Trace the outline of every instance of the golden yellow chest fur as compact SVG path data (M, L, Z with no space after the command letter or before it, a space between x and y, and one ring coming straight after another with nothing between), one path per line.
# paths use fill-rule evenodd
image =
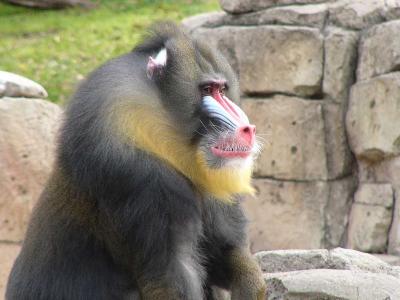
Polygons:
M204 155L195 145L191 145L186 139L179 134L165 114L145 105L138 105L133 108L125 108L122 112L123 118L121 118L120 129L133 142L136 147L149 152L164 160L189 179L198 189L202 193L210 194L220 200L229 201L234 194L253 194L253 189L251 183L252 165L239 169L230 167L224 168L211 168L207 166Z

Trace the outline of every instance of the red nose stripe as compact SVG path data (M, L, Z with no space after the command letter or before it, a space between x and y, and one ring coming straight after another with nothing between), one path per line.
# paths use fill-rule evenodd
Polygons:
M218 89L215 89L212 94L212 97L219 103L220 103L223 108L240 124L244 123L243 122L240 117L240 116L233 106L227 101L222 97Z

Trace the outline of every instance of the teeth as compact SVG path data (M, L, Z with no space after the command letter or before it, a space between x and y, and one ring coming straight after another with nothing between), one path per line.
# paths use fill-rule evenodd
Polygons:
M223 151L236 152L246 152L250 150L250 148L242 145L219 145L221 146L216 146L216 148Z

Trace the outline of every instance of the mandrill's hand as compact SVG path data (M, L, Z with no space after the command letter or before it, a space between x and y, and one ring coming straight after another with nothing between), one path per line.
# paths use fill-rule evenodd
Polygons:
M262 274L260 267L258 265L247 251L241 251L237 250L232 253L231 259L231 263L233 268L234 276L232 284L231 293L231 300L264 300L266 292L266 286Z

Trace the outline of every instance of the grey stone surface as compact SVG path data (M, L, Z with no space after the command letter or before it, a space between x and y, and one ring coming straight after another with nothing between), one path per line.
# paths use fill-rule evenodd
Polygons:
M367 80L373 77L387 73L400 70L400 20L389 22L374 26L364 34L361 40L359 62L357 72L357 80Z
M258 132L264 143L264 148L257 161L255 171L256 176L272 177L276 179L293 180L315 180L339 178L351 174L353 163L352 155L347 140L344 124L344 115L342 107L333 103L307 100L295 97L276 96L271 98L261 98L255 99L245 98L242 102L242 107L252 121L257 127Z
M352 176L338 180L330 181L329 184L328 201L324 211L325 222L324 229L324 247L331 248L345 245L347 234L347 229L349 220L349 216L353 199L354 191L356 190L357 180Z
M272 273L264 275L267 286L267 294L266 299L271 300L279 299L292 300L355 300L400 299L400 280L390 275L346 270L331 270L324 269L320 270L310 270L281 273Z
M347 247L358 250L373 253L384 253L387 249L389 231L392 220L392 208L382 207L383 206L370 205L359 203L354 203L351 210L349 223Z
M274 24L287 25L307 26L316 27L321 29L324 25L327 17L328 11L327 5L323 4L317 4L315 5L297 5L278 7L268 9L244 14L226 14L223 18L222 23L226 25L237 25L241 26Z
M263 94L284 93L302 96L317 96L321 94L323 67L323 38L319 30L302 27L278 26L258 26L256 27L245 27L240 30L236 36L237 57L239 61L239 69L241 80L241 87L243 92L249 94Z
M359 82L352 87L346 123L349 139L352 150L358 159L376 162L388 157L392 157L400 154L400 107L399 103L400 85L400 73L397 72L377 77L367 81Z
M400 158L398 155L397 157L389 158L382 161L378 164L372 164L363 161L359 161L359 177L360 181L373 183L376 182L386 182L391 184L394 190L394 198L395 202L393 210L392 224L389 235L388 250L388 254L400 255L400 202L398 198L400 194Z
M181 24L186 27L186 29L190 32L201 27L213 27L221 25L224 23L224 18L228 15L224 12L208 12L210 13L205 13L192 16L186 18L181 21Z
M339 0L335 1L332 1L330 7L330 22L340 27L353 29L360 30L382 22L385 20L383 15L383 11L385 8L384 1L380 0Z
M0 254L1 252L0 259L0 297L4 297L2 296L5 295L6 286L8 278L10 272L15 259L19 253L21 247L20 245L5 243L1 243L0 241Z
M322 112L322 104L318 102L309 101L294 97L280 96L276 96L271 99L246 99L242 101L242 107L252 121L257 127L257 131L264 140L264 148L257 161L255 172L256 176L261 176L272 177L276 179L295 180L315 180L328 178L327 160L325 150L325 141L324 122Z
M324 239L324 208L328 201L327 197L329 188L327 182L286 182L264 179L254 179L254 185L257 191L257 199L251 198L247 198L243 203L244 208L249 221L249 234L251 249L253 253L261 250L282 249L306 249L319 248L323 247Z
M400 278L398 269L388 264L382 260L369 254L347 249L338 248L331 250L320 249L312 250L290 250L262 251L254 255L264 273L267 285L267 299L318 300L326 299L330 300L347 299L356 300L397 299L400 294Z
M392 20L400 18L400 1L398 0L386 0L385 2L385 6L383 10L383 14L386 20Z
M269 7L281 5L300 4L305 4L320 3L325 1L323 0L220 0L221 7L228 12L233 13L240 13L254 11L264 9Z
M29 79L19 75L10 72L0 71L0 97L6 97L4 96L15 97L38 98L46 98L48 95L45 89L39 84Z
M285 250L263 251L258 252L254 256L256 260L259 264L263 272L268 273L273 273L319 269L333 269L359 271L391 275L396 277L398 275L396 270L386 262L382 260L382 256L378 257L365 253L349 249L340 248L336 248L331 250L322 249L302 250Z
M346 106L350 87L354 82L354 72L357 62L357 50L358 34L354 32L332 27L328 27L326 30L326 34L324 46L325 48L325 56L323 88L324 94L334 101L340 103Z
M374 254L374 256L388 264L394 266L400 266L400 256L396 255L382 254ZM397 273L397 268L395 270Z
M400 256L400 198L399 200L400 193L399 189L398 189L395 194L395 203L393 211L393 217L391 226L389 234L388 251L389 254L394 254Z
M356 203L371 205L375 205L388 208L392 208L394 203L394 197L393 190L391 184L377 183L360 183L357 191L354 197Z
M235 71L239 74L239 69L237 57L236 42L236 37L237 33L241 29L231 26L223 26L216 28L197 28L192 31L192 36L199 39L208 41L211 47L219 49L224 56L229 62Z
M60 122L61 110L59 106L44 100L16 98L0 98L0 105L0 221L0 241L20 242L23 238L32 207L38 198L50 173L54 157L55 143L55 136Z
M352 174L354 166L354 161L348 141L345 125L345 105L333 103L327 101L322 104L322 108L324 121L325 143L326 158L328 174L328 179L342 178L345 176Z
M245 211L250 221L249 226L249 235L252 252L271 249L308 249L325 247L327 244L338 247L344 234L347 223L347 217L351 199L351 193L354 188L352 179L348 178L333 182L316 181L306 182L286 182L266 179L254 179L254 185L257 191L257 199L247 198L243 203ZM340 202L342 206L328 205L336 201Z

